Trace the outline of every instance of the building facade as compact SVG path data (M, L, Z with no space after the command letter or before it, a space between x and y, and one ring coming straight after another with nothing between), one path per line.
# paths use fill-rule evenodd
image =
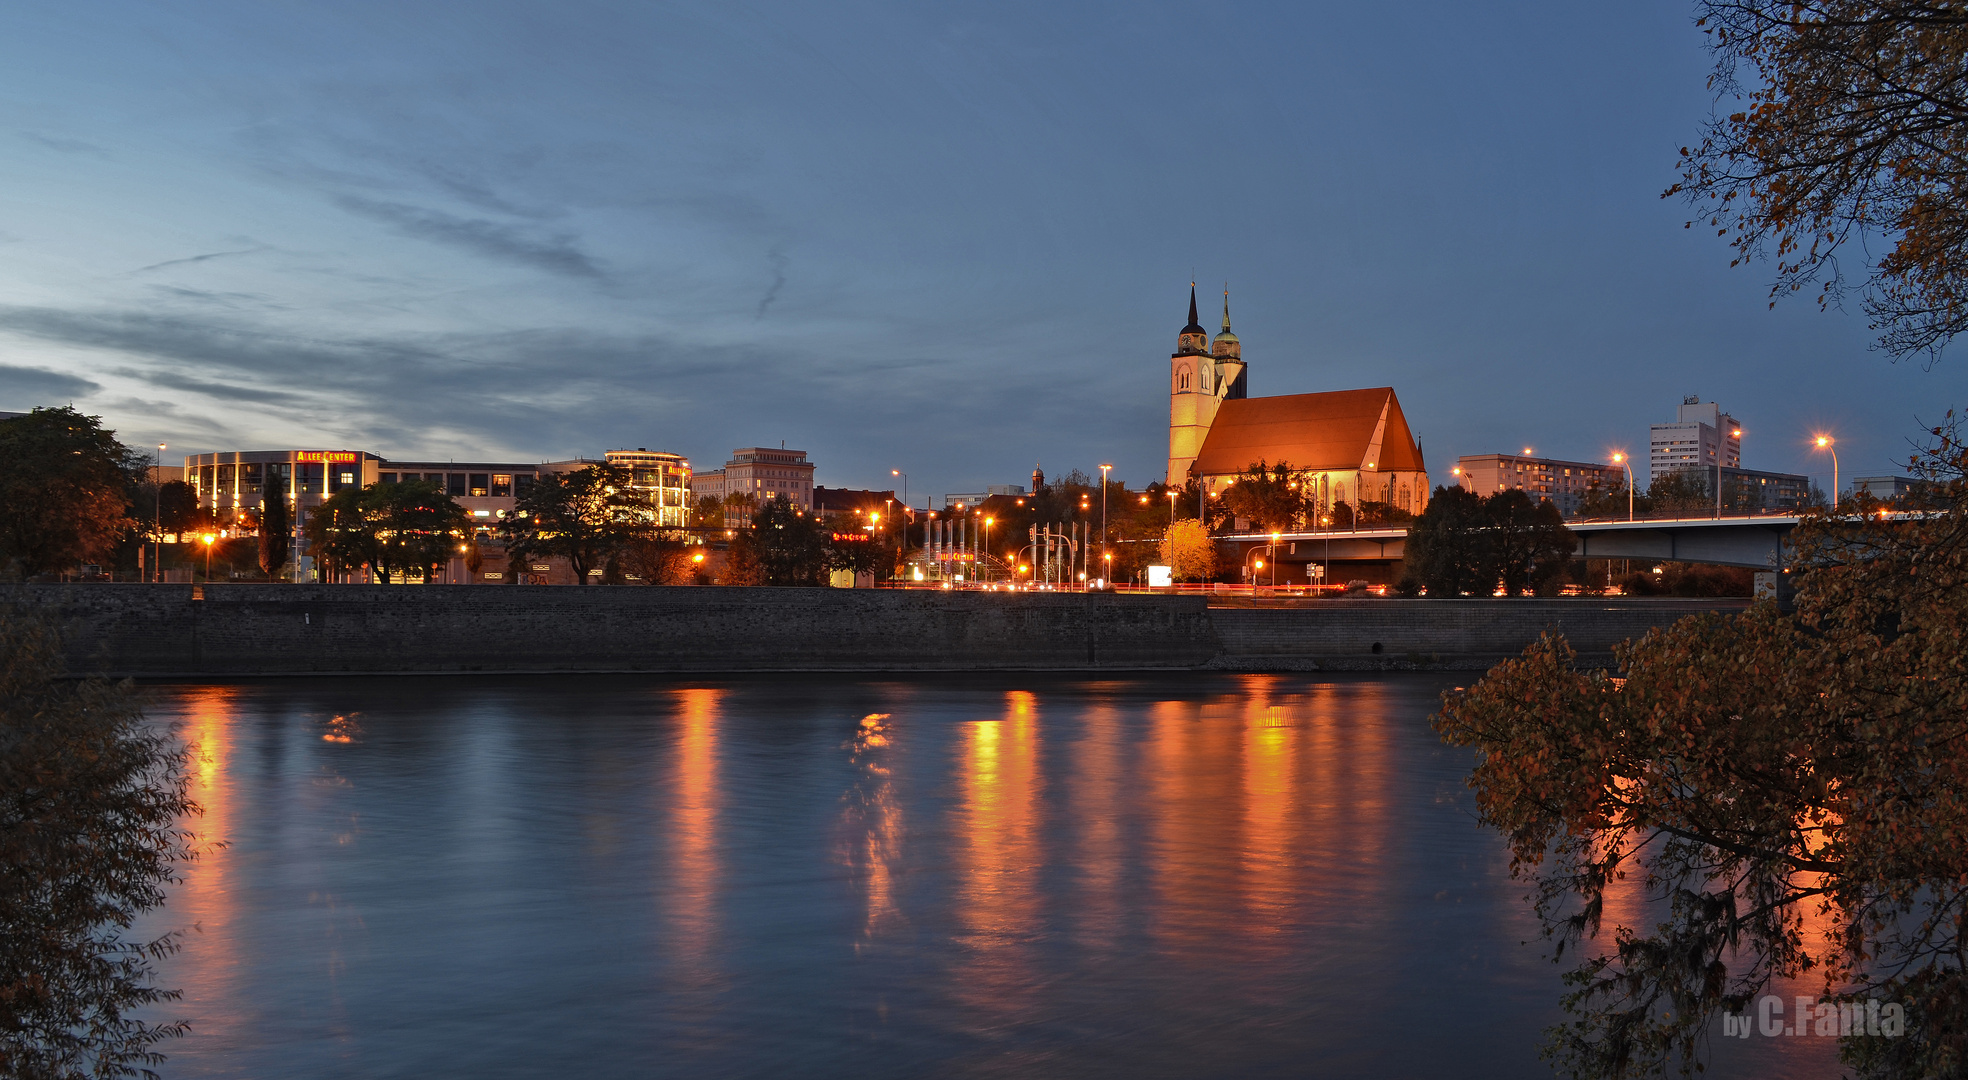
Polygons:
M808 512L814 511L814 487L812 481L815 469L804 450L752 447L736 449L722 469L698 474L692 480L692 498L715 497L724 503L727 528L749 523L750 513L744 502L732 499L734 495L748 497L751 506L773 498L781 498Z
M1623 466L1504 454L1461 456L1454 473L1460 486L1482 497L1488 497L1504 490L1523 490L1535 501L1550 500L1566 518L1578 515L1583 498L1594 488L1602 491L1625 490L1627 475Z
M686 528L691 523L692 473L688 459L678 454L639 448L635 450L609 450L604 455L607 464L628 471L632 489L649 501L652 523L662 528Z
M1241 342L1231 330L1226 287L1222 328L1212 343L1198 321L1195 287L1193 283L1188 322L1178 333L1177 348L1169 360L1170 427L1167 481L1171 487L1186 483L1223 403L1247 397L1247 366L1241 355ZM1035 478L1034 489L1042 485Z
M1725 469L1741 469L1741 426L1736 419L1720 410L1715 402L1702 403L1697 396L1689 396L1679 405L1675 422L1650 425L1649 482L1670 472L1701 468L1713 470L1718 464Z
M972 493L953 493L945 495L945 509L979 506L992 497L1020 498L1028 493L1023 485L1006 484L1004 485L988 485L985 491Z

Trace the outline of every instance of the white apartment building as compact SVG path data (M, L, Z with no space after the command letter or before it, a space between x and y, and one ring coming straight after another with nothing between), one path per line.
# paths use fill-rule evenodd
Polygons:
M1649 482L1673 471L1715 468L1718 464L1727 469L1741 469L1741 429L1739 421L1720 410L1715 402L1702 403L1697 396L1689 396L1679 405L1675 422L1650 425Z

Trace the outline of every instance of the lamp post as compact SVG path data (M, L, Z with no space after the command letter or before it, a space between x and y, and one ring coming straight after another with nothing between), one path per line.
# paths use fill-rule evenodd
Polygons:
M987 572L986 578L988 581L988 560L991 550L990 531L994 521L994 517L986 516L983 523L985 531L984 542L984 549L985 561L980 564L980 569Z
M907 492L907 474L897 469L891 469L891 475L902 478L902 487L901 500L906 507L908 505Z
M154 486L155 503L153 524L154 548L151 571L153 582L161 582L161 568L157 565L161 560L161 457L166 447L166 443L159 443L157 456L152 478Z
M209 584L211 563L212 548L216 538L213 533L205 533L202 537L202 542L205 547L206 561L206 567L205 582Z
M1272 541L1270 547L1270 556L1272 564L1271 584L1275 589L1276 583L1276 576L1277 562L1275 554L1275 549L1281 539L1281 532L1274 531L1272 534Z
M1325 559L1321 569L1321 585L1327 584L1330 577L1330 563L1331 517L1322 517L1321 521L1325 535Z
M1839 468L1834 439L1825 435L1818 435L1815 439L1815 447L1830 451L1834 465L1834 490L1832 494L1832 508L1834 515L1838 510L1840 499L1840 487Z
M1624 465L1628 477L1629 513L1629 521L1634 521L1634 482L1630 462L1625 454L1617 452L1613 455L1614 463Z
M1107 552L1108 539L1107 526L1107 496L1108 474L1113 467L1112 463L1099 465L1102 475L1101 480L1102 502L1102 542L1101 547L1104 556Z

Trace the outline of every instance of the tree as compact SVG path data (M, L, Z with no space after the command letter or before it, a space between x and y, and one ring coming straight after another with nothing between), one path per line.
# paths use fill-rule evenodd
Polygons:
M817 518L805 514L782 497L765 500L752 517L751 543L759 566L763 584L778 586L809 586L825 584L822 578L828 569L829 559L827 530Z
M698 565L694 558L703 554L703 546L687 544L682 540L662 535L659 530L645 529L623 541L612 552L605 567L604 582L621 585L630 581L646 585L688 585L694 578Z
M1671 516L1695 514L1713 507L1713 498L1704 476L1696 470L1683 469L1666 472L1652 479L1645 502L1650 509Z
M1494 580L1499 580L1507 597L1532 592L1544 594L1561 580L1577 543L1553 503L1546 499L1535 503L1522 490L1512 489L1495 493L1484 502L1489 521L1488 550L1494 566Z
M264 573L271 577L279 573L286 562L289 553L291 524L284 487L275 469L269 465L261 497L261 510L259 526L259 564Z
M348 487L326 499L307 515L304 530L309 549L321 565L323 580L332 580L334 575L365 566L381 567L382 563L381 515L377 513L376 500L369 489Z
M1776 272L1770 301L1818 282L1821 305L1836 302L1848 288L1838 257L1849 243L1882 234L1894 247L1867 269L1858 287L1882 348L1895 357L1938 353L1968 322L1968 94L1961 72L1968 45L1968 9L1932 0L1699 0L1700 24L1711 37L1717 65L1709 83L1721 97L1741 100L1742 108L1710 122L1698 147L1682 149L1682 180L1664 194L1682 194L1738 253L1732 265L1772 253Z
M1957 1075L1968 1052L1968 725L1968 498L1968 452L1950 420L1921 467L1945 492L1931 516L1900 521L1818 515L1795 532L1801 569L1794 615L1762 603L1740 615L1695 615L1616 650L1618 674L1580 669L1563 639L1548 636L1465 691L1448 695L1435 723L1447 740L1479 750L1471 783L1482 819L1508 836L1515 873L1535 882L1536 913L1561 952L1589 938L1609 940L1569 973L1571 1023L1551 1030L1548 1053L1573 1076L1623 1076L1695 1067L1719 1012L1741 1014L1778 979L1820 974L1825 1004L1797 1021L1842 1038L1842 1056L1860 1077ZM1641 889L1661 902L1656 926L1608 925L1608 894ZM1880 1029L1903 1010L1903 1038Z
M393 574L404 576L414 567L428 578L435 566L447 563L470 532L470 515L433 481L374 485L361 491L361 502L367 526L378 540L366 549L385 584Z
M849 533L833 533L828 542L827 567L831 570L870 575L876 580L886 580L892 576L898 553L896 545L880 531L857 531Z
M632 494L626 472L608 465L592 465L572 473L545 473L517 500L515 510L500 525L513 563L536 557L563 557L572 565L578 584L587 584L590 569L600 569L614 547L636 531L639 513L647 507Z
M1437 488L1423 513L1410 526L1404 549L1403 591L1412 594L1424 588L1430 598L1452 598L1468 594L1486 596L1493 590L1497 577L1487 529L1490 518L1483 498L1458 485Z
M1216 544L1204 526L1194 518L1174 521L1161 545L1160 554L1165 563L1170 566L1175 580L1185 582L1208 581L1217 573Z
M1261 460L1246 467L1223 491L1221 501L1232 515L1249 520L1257 532L1292 531L1298 528L1306 511L1308 489L1301 485L1296 471L1286 461L1271 465Z
M0 459L8 463L0 473L0 571L24 576L58 571L86 561L108 561L121 541L137 526L129 514L133 490L141 481L145 463L94 418L65 407L33 410L28 415L0 421Z
M125 1076L163 1061L154 1044L187 1031L185 1023L148 1023L130 1014L180 997L156 985L152 964L177 950L177 934L136 941L123 936L137 916L161 905L181 863L196 856L181 821L200 812L186 789L186 755L170 734L145 725L131 684L64 678L60 636L48 623L15 610L0 612L0 1076L72 1079Z

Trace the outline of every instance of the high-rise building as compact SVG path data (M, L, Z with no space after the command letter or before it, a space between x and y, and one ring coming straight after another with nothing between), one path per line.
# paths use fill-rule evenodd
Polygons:
M1713 470L1718 464L1727 469L1741 469L1741 430L1739 421L1720 410L1715 402L1702 403L1697 396L1687 396L1679 407L1675 422L1650 425L1649 479L1659 478L1669 472L1704 468Z

